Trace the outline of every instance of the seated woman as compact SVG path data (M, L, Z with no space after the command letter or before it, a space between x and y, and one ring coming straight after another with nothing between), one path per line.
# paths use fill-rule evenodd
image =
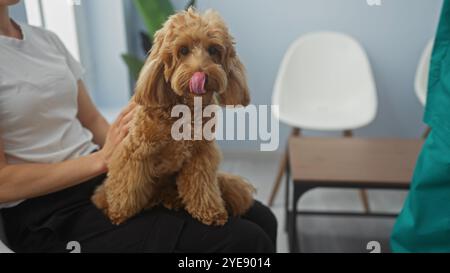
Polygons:
M80 65L70 54L55 34L46 30L14 22L8 15L8 6L15 4L20 0L0 0L0 205L4 220L6 233L12 249L18 252L67 252L66 245L71 241L79 241L82 252L275 252L277 225L274 215L268 208L257 201L244 217L230 219L223 227L203 225L184 211L171 211L161 207L145 211L119 226L114 225L89 201L93 191L104 180L108 161L115 148L126 136L135 105L129 104L112 125L108 124L91 101L81 78L83 71Z

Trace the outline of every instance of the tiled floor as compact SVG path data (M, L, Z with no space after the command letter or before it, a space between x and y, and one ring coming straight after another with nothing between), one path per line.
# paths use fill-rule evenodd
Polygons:
M326 217L309 216L298 219L298 231L301 237L302 247L303 252L368 252L366 248L368 241L380 241L383 252L389 252L389 236L395 219ZM244 176L251 181L258 188L257 199L266 203L271 191L278 166L280 155L275 153L228 152L224 152L223 170ZM348 210L363 211L358 192L353 190L322 190L318 189L306 194L299 204L299 208L306 209ZM369 191L370 206L373 211L380 212L397 212L401 209L406 193L397 191ZM284 212L283 208L284 188L283 184L272 209L277 217L279 224L277 248L279 252L288 252L287 236L284 230Z

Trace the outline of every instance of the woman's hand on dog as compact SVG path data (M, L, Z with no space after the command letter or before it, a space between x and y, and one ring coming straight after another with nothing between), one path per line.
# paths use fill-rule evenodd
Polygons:
M134 102L130 102L122 111L117 118L111 125L108 131L106 138L105 143L102 149L97 153L101 162L104 171L107 172L108 170L108 163L114 151L125 138L128 135L130 126L134 115L137 104Z

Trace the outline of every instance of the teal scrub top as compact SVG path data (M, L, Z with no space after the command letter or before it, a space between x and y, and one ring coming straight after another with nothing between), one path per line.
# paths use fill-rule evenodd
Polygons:
M450 252L450 52L450 0L444 0L440 21L437 33L430 66L427 101L424 120L432 129L430 134L425 142L417 163L409 193L401 212L394 227L391 238L391 247L393 252Z

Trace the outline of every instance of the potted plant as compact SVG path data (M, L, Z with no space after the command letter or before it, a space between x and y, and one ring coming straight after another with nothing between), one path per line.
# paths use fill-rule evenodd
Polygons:
M153 37L156 31L160 28L170 15L174 14L175 12L174 8L170 0L132 0L145 25L147 32L143 31L140 32L142 50L147 54L151 49L153 42ZM139 73L143 66L145 61L132 54L122 54L123 59L129 68L130 74L133 80L137 80ZM185 9L187 9L192 6L195 6L197 0L189 0Z

